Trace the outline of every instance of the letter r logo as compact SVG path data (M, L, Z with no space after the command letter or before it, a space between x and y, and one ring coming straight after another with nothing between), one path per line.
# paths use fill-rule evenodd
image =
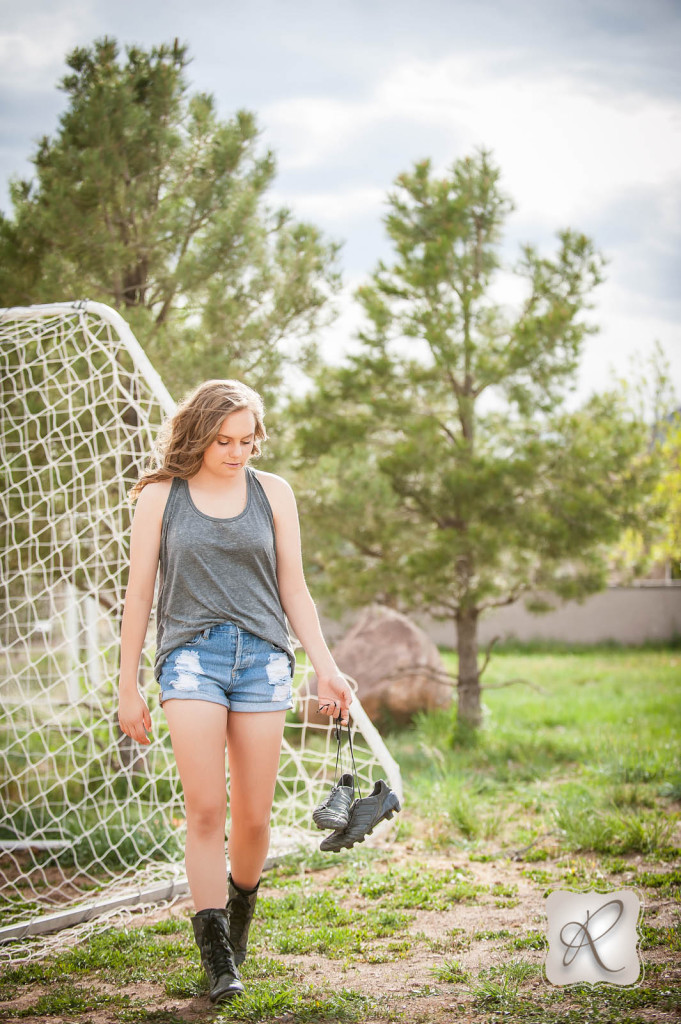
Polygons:
M629 987L642 978L641 963L637 949L639 938L637 926L642 905L638 893L630 887L606 893L553 890L546 899L548 950L544 966L546 979L555 986L583 982L592 983L603 982Z

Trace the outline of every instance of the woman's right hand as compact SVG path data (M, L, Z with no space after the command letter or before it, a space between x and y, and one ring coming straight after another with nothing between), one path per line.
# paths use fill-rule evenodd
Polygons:
M122 731L140 744L148 745L151 741L145 734L145 730L150 733L152 727L150 713L146 701L136 689L135 691L119 691L119 698L118 715L119 725Z

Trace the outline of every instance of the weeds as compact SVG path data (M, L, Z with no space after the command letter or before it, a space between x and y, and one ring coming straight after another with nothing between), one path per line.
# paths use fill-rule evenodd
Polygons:
M423 864L418 863L405 868L389 868L383 872L369 872L359 882L358 890L361 895L372 900L390 896L391 905L397 908L407 908L416 907L427 910L442 910L456 902L473 900L478 893L484 891L484 887L471 882L466 876L470 872L459 869L452 869L435 872L429 869Z
M456 983L466 981L470 976L470 972L464 969L458 961L454 960L444 960L442 964L431 968L431 973L439 980L445 982Z
M543 932L531 931L523 936L516 936L509 944L510 948L515 949L531 949L546 950L548 945L546 936Z
M540 891L562 885L579 889L631 884L661 901L678 901L681 893L681 856L677 836L679 815L669 802L681 799L681 776L673 758L681 733L678 688L667 651L651 648L642 653L614 648L559 651L540 645L531 651L518 646L498 652L488 668L489 682L511 677L531 678L546 692L514 687L485 691L485 726L476 733L453 727L451 714L441 710L419 716L413 727L386 739L402 768L406 800L393 834L401 845L390 850L356 847L331 860L315 848L302 847L266 874L242 975L247 988L244 997L210 1011L215 1021L338 1021L455 1019L465 1006L444 1010L463 994L475 1019L523 1024L578 1024L585 1020L613 1024L652 1019L669 1019L681 1009L665 963L646 963L646 985L619 991L614 986L553 988L536 982L540 967L517 956L539 960L546 948L546 934L529 926L523 935L499 925L519 899L518 876ZM161 1007L149 1010L134 995L136 982L158 985L160 999L207 999L207 982L187 919L165 919L151 926L94 932L83 944L41 961L23 963L2 972L0 1018L58 1017L85 1024L105 1016L125 1024L180 1024L188 1015ZM381 974L398 979L380 1004L359 990L333 987L329 979L360 978L363 965L394 964ZM641 947L670 962L681 952L681 924L654 926L641 923ZM487 892L485 928L443 927L441 915L461 908L463 915ZM486 886L475 879L471 862L497 862L502 880ZM505 851L521 850L525 865L513 879L503 874ZM433 1011L438 989L424 982L424 973L439 983L459 986ZM467 970L479 951L499 964ZM313 873L332 867L336 870L322 888ZM632 863L639 854L658 862L649 871ZM413 987L404 982L418 962L421 973ZM30 1006L25 1006L29 986L40 986ZM406 863L394 860L395 850L411 852ZM99 982L118 985L112 995L102 992ZM439 956L434 967L422 961L430 953ZM430 920L440 921L438 933L429 934ZM7 1005L23 996L21 1011ZM438 850L438 867L426 854ZM381 973L368 967L366 977Z
M470 989L475 1005L482 1007L497 1007L503 1009L512 1009L519 999L518 990L521 983L531 976L537 974L539 969L536 965L520 961L515 961L499 966L494 966L480 971L476 981Z
M214 1018L215 1022L232 1020L249 1021L267 1021L284 1017L299 1024L306 1024L321 1021L358 1021L371 1010L374 1001L350 990L333 991L320 993L311 986L297 988L291 985L284 985L271 981L263 981L248 990L240 997L221 1007L219 1015Z

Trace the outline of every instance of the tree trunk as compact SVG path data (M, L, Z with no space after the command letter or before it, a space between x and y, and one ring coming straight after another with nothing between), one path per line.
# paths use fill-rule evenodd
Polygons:
M477 629L478 613L477 609L459 609L456 614L457 630L457 643L459 664L458 677L458 722L474 728L479 727L482 721L478 662Z

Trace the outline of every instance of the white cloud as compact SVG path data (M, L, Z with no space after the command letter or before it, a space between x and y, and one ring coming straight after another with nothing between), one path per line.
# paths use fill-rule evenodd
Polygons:
M294 196L272 189L268 194L271 205L290 205L294 207L297 218L314 220L320 222L338 222L343 223L359 217L378 215L386 199L383 189L367 186L363 187L348 188L341 190L298 194Z
M395 167L395 174L407 167L413 158L407 147L417 125L420 144L432 132L432 153L442 171L455 157L479 144L489 147L502 170L502 182L526 218L546 217L553 223L566 224L611 200L619 189L632 185L660 185L681 172L681 103L633 91L625 92L596 88L578 74L534 77L530 68L526 75L495 76L495 54L488 52L427 62L410 59L389 71L370 96L349 100L326 97L297 97L271 104L262 110L283 171L321 170L342 154L354 151L366 166L372 159L372 136L385 138L387 127L405 141L405 166Z
M650 304L638 301L631 289L622 288L614 281L607 281L598 290L598 296L594 310L589 311L589 320L601 325L601 332L585 341L584 357L580 370L580 391L587 392L604 385L612 375L630 377L630 362L633 356L651 352L655 341L659 340L670 365L672 379L678 395L681 400L681 324L655 314Z
M12 28L10 17L4 17L4 27L0 28L0 87L25 92L39 93L53 88L55 81L65 72L64 58L67 51L88 40L93 28L91 13L91 3L86 0L74 0L51 11L41 10L32 14L28 24L26 18L18 18L20 11L15 11L15 20L23 22L22 27Z
M609 260L605 282L594 293L595 308L586 315L602 328L596 336L586 338L576 401L580 401L595 387L605 387L612 369L625 373L631 354L647 351L658 337L667 353L681 393L681 333L668 291L681 217L677 186L681 175L681 103L632 89L616 91L598 87L581 74L517 72L498 76L495 53L485 52L427 62L412 60L397 64L370 93L359 100L300 96L268 106L265 113L282 169L291 185L291 201L298 213L324 220L379 219L385 191L361 185L332 192L323 184L341 161L363 166L366 177L390 138L390 159L399 159L392 176L409 167L415 157L431 154L438 174L478 144L491 148L502 173L501 183L518 207L506 226L513 237L508 255L518 257L517 238L524 237L555 253L555 230L568 226L593 231L597 247L604 243ZM357 346L353 339L361 317L346 293L343 316L324 337L322 349L332 362ZM494 283L493 298L517 311L528 285L511 273L500 273ZM303 200L295 183L299 175L308 187ZM412 152L417 138L420 152Z
M343 362L346 354L352 352L358 352L362 346L355 340L358 330L365 325L365 318L363 309L353 297L355 290L365 281L365 277L345 275L344 287L335 299L339 314L334 323L325 329L320 340L320 349L325 361L337 365Z
M357 127L357 119L362 117L357 108L362 110L363 104L329 97L301 96L266 104L261 110L260 118L267 131L268 141L273 142L278 155L278 164L283 169L302 169L315 166L329 157L350 139Z
M555 229L566 226L584 229L613 257L589 317L602 325L602 333L588 340L582 377L585 387L615 362L660 338L681 377L681 330L676 312L672 267L681 223L678 183L681 172L681 104L671 93L643 92L660 68L672 76L673 33L659 25L646 43L645 33L619 34L595 14L584 19L579 65L564 30L574 30L579 12L574 4L564 5L563 20L538 3L517 6L507 20L495 3L478 23L471 13L486 5L468 5L461 34L453 33L453 22L412 13L394 38L363 9L352 8L361 38L342 33L333 17L311 34L307 17L282 35L279 6L266 26L230 11L217 12L202 0L190 11L173 0L159 21L156 3L136 9L126 0L114 6L97 0L23 0L20 5L0 0L0 82L15 119L4 128L19 154L29 149L14 124L32 136L53 127L52 107L47 125L34 114L54 102L56 80L65 73L65 52L104 33L150 45L168 37L167 17L197 55L194 73L206 66L206 54L216 54L218 103L227 111L236 100L256 109L267 143L276 153L280 173L271 203L291 205L297 218L310 219L346 241L346 289L340 301L342 316L324 333L322 348L332 363L354 347L362 313L350 294L375 264L386 238L380 223L390 182L416 159L430 154L439 173L478 144L490 148L502 171L501 185L516 201L517 211L508 221L509 255L515 259L520 237L555 253ZM229 31L262 40L270 49L234 54L231 80L226 73L224 43ZM494 297L516 309L525 285L508 273L496 282ZM319 78L319 54L328 50L332 74ZM556 27L548 36L537 30L537 17ZM446 47L448 55L424 60L419 55ZM650 10L640 24L656 25ZM305 73L290 76L292 61ZM206 25L210 26L210 47L205 46Z

